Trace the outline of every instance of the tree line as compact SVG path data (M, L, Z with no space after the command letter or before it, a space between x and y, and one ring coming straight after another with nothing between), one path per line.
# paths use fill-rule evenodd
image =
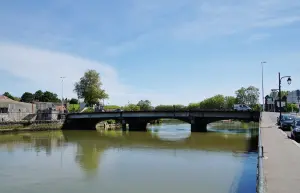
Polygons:
M3 95L13 100L23 102L29 103L36 102L49 102L60 103L61 101L61 99L59 99L57 94L49 91L42 92L44 91L40 90L39 90L34 93L28 92L23 93L21 97L17 97L12 95L8 92L5 92ZM70 103L71 104L78 104L78 100L74 98L70 99L72 100L65 99L65 101Z
M121 109L130 111L151 110L180 110L207 109L231 109L234 104L246 104L256 110L260 110L260 106L258 103L259 93L259 89L253 86L250 86L246 88L242 87L235 92L235 96L226 96L219 94L196 103L191 103L187 106L179 104L169 105L159 105L155 107L151 106L151 101L147 100L142 100L135 104L128 104L122 107L115 105L110 105L103 107L106 109ZM79 81L74 84L74 91L77 95L78 99L83 99L87 106L91 107L95 104L99 104L100 100L109 98L109 96L103 88L102 90L102 83L100 78L100 74L94 70L87 70L84 74ZM11 99L29 103L34 101L45 102L61 102L61 99L59 99L57 94L49 91L44 91L39 90L34 93L26 92L19 98L13 96L9 93L5 91L4 95ZM73 104L78 104L78 100L74 98L70 100L67 99L63 100Z
M129 104L122 107L115 105L111 105L105 106L105 109L122 109L126 111L133 111L162 110L185 110L208 109L232 109L234 104L246 104L250 106L254 110L260 110L260 105L258 104L259 94L259 89L253 86L250 86L246 88L242 87L235 92L235 96L226 96L219 94L196 103L191 103L187 106L180 104L168 105L164 105L152 106L150 100L142 100L135 104Z

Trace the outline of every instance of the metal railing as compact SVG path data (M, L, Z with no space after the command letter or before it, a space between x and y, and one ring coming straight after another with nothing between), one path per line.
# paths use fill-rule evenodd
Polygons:
M258 154L257 171L257 175L256 192L259 193L263 193L265 192L264 187L265 187L264 180L263 161L264 155L264 151L262 143L261 134L261 127L259 127L258 144ZM260 116L260 120L261 122L261 118Z

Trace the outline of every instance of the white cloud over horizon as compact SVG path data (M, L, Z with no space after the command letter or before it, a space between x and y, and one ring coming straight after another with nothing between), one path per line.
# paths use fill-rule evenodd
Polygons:
M34 48L28 46L13 44L6 44L0 43L0 62L1 60L0 70L5 71L24 80L28 80L32 89L31 92L38 90L48 90L57 93L60 98L62 86L60 77L65 75L64 84L64 97L70 98L72 97L77 98L76 94L73 91L74 87L74 83L78 81L88 69L94 69L100 73L100 77L103 84L102 88L106 90L110 97L108 100L111 104L123 105L129 103L136 103L140 100L150 99L154 105L165 104L172 104L179 103L181 97L163 93L159 93L145 88L134 88L129 85L123 84L119 79L118 71L111 66L107 64L73 56L68 54ZM27 92L27 90L23 90L19 92L22 93ZM187 104L189 102L184 100L183 104Z

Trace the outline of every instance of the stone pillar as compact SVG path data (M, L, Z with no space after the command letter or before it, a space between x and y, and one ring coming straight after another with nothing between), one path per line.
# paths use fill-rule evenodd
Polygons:
M122 130L125 131L127 130L126 125L126 121L124 120L121 121L122 126Z
M208 122L207 120L198 118L194 118L191 122L191 132L207 132L207 128Z

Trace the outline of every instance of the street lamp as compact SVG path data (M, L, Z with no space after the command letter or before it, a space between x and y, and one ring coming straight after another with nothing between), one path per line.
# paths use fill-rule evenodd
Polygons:
M279 94L278 92L279 96L279 110L280 114L279 119L280 121L282 117L281 106L282 106L281 103L281 82L283 78L287 78L287 82L289 86L290 85L292 80L291 77L292 76L285 76L281 77L280 75L280 71L278 74L279 78Z
M264 80L263 82L264 78L264 71L263 64L267 63L264 61L261 62L262 72L262 98L263 106L262 111L264 111L265 107L265 102L264 99L265 101L264 96Z
M63 93L63 84L64 78L67 78L65 77L60 77L62 80L62 94L61 107L63 111L63 100L64 102Z

